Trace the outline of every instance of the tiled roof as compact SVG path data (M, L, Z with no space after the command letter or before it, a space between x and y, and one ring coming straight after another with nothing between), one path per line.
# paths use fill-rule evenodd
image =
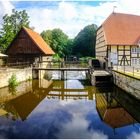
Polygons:
M122 107L118 108L107 109L103 117L103 121L107 124L113 128L117 128L132 124L136 122L132 117L132 116L125 111Z
M117 13L112 13L105 21L102 25L103 29L105 33L106 43L107 44L114 45L112 44L125 45L137 45L137 43L140 38L140 16L127 14Z
M42 38L39 34L34 31L31 30L31 29L23 27L23 28L31 38L41 51L45 53L47 55L51 55L56 54L54 52L47 44Z

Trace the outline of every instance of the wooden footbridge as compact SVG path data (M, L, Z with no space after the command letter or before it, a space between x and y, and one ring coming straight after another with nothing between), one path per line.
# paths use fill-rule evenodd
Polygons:
M74 62L68 61L69 62L65 61L61 62L62 61L54 61L56 62L50 61L43 61L43 62L39 62L41 63L37 66L33 67L33 70L36 71L37 74L39 71L60 71L61 73L61 79L64 79L65 72L74 71L85 71L89 76L90 74L90 70L92 69L88 67L88 63L87 62L86 66L83 67L81 63L81 61L72 61ZM47 67L45 67L41 64L45 62L46 64L47 62Z
M80 67L81 68L77 67L79 68L42 68L34 67L33 70L42 70L55 71L87 71L88 72L92 69L88 68L84 68Z
M82 66L80 61L67 62L63 61L64 62L59 61L56 63L58 63L57 67L52 65L52 63L54 64L57 62L49 61L43 61L43 62L47 62L48 64L46 65L49 65L45 68L40 65L38 66L39 67L33 67L33 70L37 72L35 73L39 73L39 71L60 71L61 73L61 79L64 79L65 74L64 73L68 71L85 71L88 77L91 81L92 84L95 85L100 82L105 82L112 81L112 74L109 72L101 68L95 69L97 68L97 63L96 66L95 64L96 68L95 68L93 63L93 66L90 66L87 61L86 64L84 67ZM42 62L40 63L41 64Z

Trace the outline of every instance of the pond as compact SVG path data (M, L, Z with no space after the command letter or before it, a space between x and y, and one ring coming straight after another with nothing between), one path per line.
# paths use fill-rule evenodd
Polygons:
M51 138L55 139L56 138L66 139L73 138L84 139L103 138L101 139L110 138L140 138L140 107L140 102L131 96L120 89L113 85L108 87L104 86L96 87L91 86L89 81L87 80L84 72L71 72L67 73L67 77L66 80L59 80L59 73L54 72L51 80L42 79L38 80L29 81L25 83L21 83L13 93L6 88L0 89L0 98L1 96L0 105L0 138ZM2 96L6 93L7 97Z

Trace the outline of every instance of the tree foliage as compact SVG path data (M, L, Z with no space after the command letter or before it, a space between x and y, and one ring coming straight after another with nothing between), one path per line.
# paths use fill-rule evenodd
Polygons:
M95 49L96 35L97 25L94 24L86 26L83 30L81 30L75 38L74 40L73 53L75 55L80 56L78 57L93 56L94 58L95 54Z
M73 39L69 39L67 35L60 29L47 30L42 32L41 35L43 38L52 49L61 57L69 56L72 54L79 56L79 57L90 56L94 57L95 55L95 48L96 32L97 26L93 24L87 26L82 30L79 32L77 36ZM25 10L21 11L17 11L13 9L11 15L6 14L3 18L3 22L2 27L0 30L0 50L4 52L7 48L16 35L18 33L22 26L28 27L29 29L29 17Z
M2 27L0 30L0 49L1 51L5 51L8 46L14 38L21 28L22 26L29 27L29 17L25 10L21 11L17 11L14 9L13 8L12 13L11 15L6 14L3 18L3 22Z
M51 48L61 57L65 57L65 54L66 56L68 52L67 48L68 50L67 46L70 42L67 35L60 29L55 29L51 30L47 30L42 32L41 35L44 40L48 43L48 46L49 44Z
M67 57L71 55L72 55L72 53L74 41L73 39L68 39L67 45L65 46L64 53L66 57L67 55Z
M94 24L86 26L83 30L82 30L79 32L77 36L73 39L69 39L67 35L60 29L47 30L42 32L41 35L43 38L57 54L61 57L73 55L80 57L90 56L95 57L95 50L96 34L97 26Z
M52 43L52 31L50 30L45 30L47 31L43 31L41 34L41 35L45 42L47 42L47 43L50 47Z

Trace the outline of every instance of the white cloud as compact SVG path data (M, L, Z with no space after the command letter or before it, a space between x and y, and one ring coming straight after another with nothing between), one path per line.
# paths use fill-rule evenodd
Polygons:
M85 118L79 115L75 115L71 122L69 122L65 124L62 125L63 130L62 128L59 133L57 135L58 138L67 139L67 138L76 139L88 139L86 138L91 139L106 139L108 138L107 135L105 135L102 131L98 130L88 130L88 128L89 124L87 120L83 119Z
M95 23L95 24L100 25L105 19L112 11L113 10L113 6L116 5L116 2L112 2L100 3L100 5L98 6L82 5L70 2L66 2L62 1L62 3L61 1L56 9L38 8L31 8L26 10L28 11L30 18L32 27L33 26L34 26L36 31L40 33L43 30L56 28L60 28L67 34L71 37L73 37L77 35L79 31L85 27L87 25Z
M140 0L135 0L131 1L125 0L114 0L116 1L109 0L106 2L100 2L99 6L83 4L82 5L72 2L67 2L67 0L59 2L58 7L52 8L53 9L46 7L37 7L37 6L26 9L30 17L31 25L32 26L34 26L36 31L40 33L41 32L47 29L60 28L67 34L71 37L73 37L77 35L77 33L87 25L95 23L99 26L112 12L113 10L113 6L117 6L117 7L114 12L118 12L127 13L140 15L139 4L140 6ZM1 1L0 4L0 14L0 22L2 17L5 13L10 13L12 8L14 8L14 6L8 1ZM77 0L80 1L85 1L83 0ZM19 8L18 10L23 10ZM90 0L93 1L95 0Z
M90 121L86 120L86 118L87 114L91 113L96 115L96 112L95 107L93 104L93 102L87 101L83 102L85 101L78 100L76 101L68 100L68 103L66 100L62 101L54 102L52 100L48 100L46 103L45 101L37 106L41 109L36 109L31 113L32 115L30 116L34 116L37 112L37 114L43 112L52 112L53 115L57 110L61 110L68 113L72 117L69 121L65 123L61 123L59 127L59 133L57 133L54 135L58 138L64 139L71 138L71 139L76 138L81 139L79 138L86 139L100 139L104 139L108 138L108 136L104 134L105 133L101 130L97 129L93 129L89 130L88 128L90 124ZM51 116L52 120L54 116ZM55 124L57 121L56 119L56 121ZM59 117L58 115L57 117ZM63 117L63 114L62 115ZM94 115L93 116L94 118Z
M0 1L0 26L1 28L2 20L3 16L6 14L10 14L11 12L14 7L10 1Z
M125 13L134 14L140 15L139 4L140 6L140 1L138 0L129 1L131 0L127 1L129 0L118 0L118 5L116 11L119 12Z
M31 22L31 25L35 27L38 32L41 32L43 30L56 28L60 28L66 33L70 36L74 36L76 31L76 33L85 25L83 25L78 22L77 21L79 11L78 13L76 6L74 4L66 2L60 2L58 8L54 9L45 9L47 8L41 9L42 8L36 9L38 8L29 9L27 10L29 14Z
M140 139L140 130L137 131L139 132L133 132L130 134L131 135L126 138L130 139Z

